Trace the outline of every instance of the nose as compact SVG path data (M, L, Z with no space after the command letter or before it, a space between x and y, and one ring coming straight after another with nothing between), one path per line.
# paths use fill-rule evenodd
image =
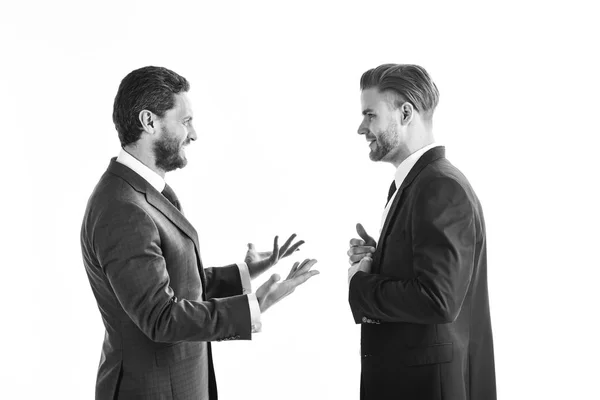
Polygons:
M188 133L188 139L192 141L195 141L197 139L197 135L194 128L191 128Z
M358 129L357 132L360 135L366 135L368 132L367 124L366 121L362 120L364 121L360 124Z

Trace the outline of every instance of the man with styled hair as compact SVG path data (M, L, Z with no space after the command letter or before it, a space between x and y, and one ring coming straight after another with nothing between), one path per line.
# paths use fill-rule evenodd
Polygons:
M218 399L210 342L224 340L247 340L261 329L260 315L319 271L310 270L317 260L308 259L294 264L286 280L280 282L276 273L253 294L250 281L299 248L304 241L294 242L294 234L280 247L276 236L272 252L259 252L249 243L244 262L219 268L204 268L201 262L197 232L183 214L182 206L173 190L164 180L166 172L186 166L185 147L196 139L191 105L187 95L190 85L185 78L165 68L147 67L130 72L121 82L114 103L113 119L122 147L120 154L112 159L89 199L81 229L81 243L84 265L105 326L105 335L96 384L96 399Z
M434 142L432 119L439 97L438 89L423 67L407 64L385 64L363 73L360 83L363 120L358 129L359 135L364 135L369 144L371 160L392 163L396 169L382 217L379 237L377 241L367 233L361 224L357 224L358 238L350 239L349 260L349 304L356 323L361 324L361 400L410 399L495 400L496 396L494 356L487 283L486 236L482 207L473 189L464 175L445 158L445 148Z

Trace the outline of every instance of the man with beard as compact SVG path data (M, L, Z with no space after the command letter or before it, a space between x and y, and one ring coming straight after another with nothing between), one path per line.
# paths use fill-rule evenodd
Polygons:
M359 223L356 229L360 238L351 239L349 252L349 302L355 322L361 324L361 399L452 399L491 400L496 398L494 358L487 285L486 236L482 209L476 194L463 174L445 158L445 148L434 143L431 118L438 103L438 90L426 71L418 65L385 64L364 73L360 81L363 119L357 132L369 142L371 160L392 163L396 170L383 214L378 244Z
M187 94L190 85L185 78L165 68L145 67L132 72L122 80L115 99L113 117L122 147L119 157L113 158L90 197L82 224L81 243L84 263L106 330L96 384L96 399L136 398L153 399L217 399L210 341L250 339L253 332L260 332L260 314L319 271L310 270L317 260L308 259L295 264L284 282L275 274L252 294L250 281L299 248L304 241L294 242L294 234L280 248L276 236L272 252L258 252L249 244L245 262L218 268L204 268L200 258L197 232L185 217L176 194L164 181L165 173L186 166L185 147L197 137L192 123L193 114Z

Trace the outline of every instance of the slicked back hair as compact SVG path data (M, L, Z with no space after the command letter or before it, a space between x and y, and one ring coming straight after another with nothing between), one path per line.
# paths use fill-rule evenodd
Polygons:
M409 64L384 64L367 71L361 76L360 85L361 90L365 90L374 87L378 89L380 93L391 92L395 94L397 98L394 105L396 109L406 102L411 103L416 110L427 120L431 120L434 111L439 101L439 93L436 86L425 69L419 65Z
M148 66L130 72L121 82L114 102L113 113L113 120L122 146L137 142L141 135L143 128L139 119L139 113L143 110L148 110L162 118L166 112L174 107L176 94L189 91L190 86L188 81L183 77L172 71L162 67Z

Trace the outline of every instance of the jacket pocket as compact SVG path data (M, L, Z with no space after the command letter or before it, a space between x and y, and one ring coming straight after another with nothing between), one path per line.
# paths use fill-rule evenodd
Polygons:
M405 357L405 366L416 366L452 362L453 358L453 343L441 343L423 347L408 348Z

